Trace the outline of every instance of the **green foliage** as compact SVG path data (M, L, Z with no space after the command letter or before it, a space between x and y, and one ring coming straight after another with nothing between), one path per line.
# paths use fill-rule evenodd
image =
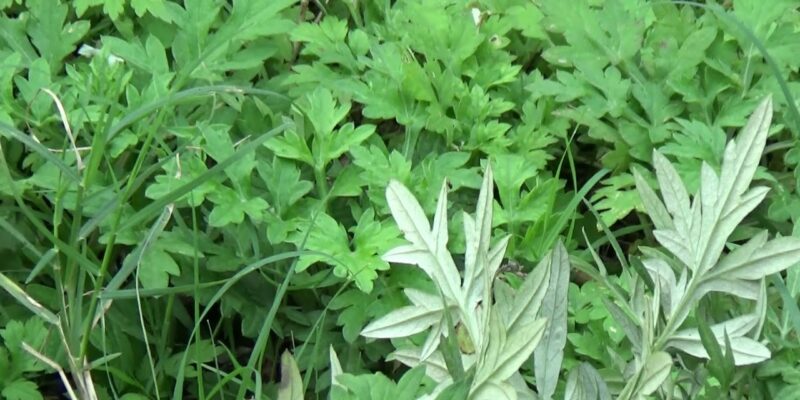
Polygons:
M50 369L26 350L24 346L28 346L36 351L42 351L48 335L48 331L41 319L35 317L22 322L15 320L8 323L0 332L0 336L3 340L0 349L0 367L5 372L0 380L0 393L4 398L17 400L28 399L44 399L37 384L28 379Z
M569 398L790 398L797 390L800 274L795 267L800 220L797 82L800 23L797 2L740 0L718 4L632 0L555 1L499 0L316 1L200 0L0 0L0 288L0 386L6 398L373 398ZM521 311L524 330L512 320Z
M491 244L493 176L491 168L487 168L480 192L475 215L463 214L466 250L462 277L447 248L448 237L447 218L447 183L443 183L432 227L427 221L420 205L406 187L396 181L391 182L387 189L387 199L394 218L409 244L396 247L385 254L384 258L391 262L415 265L422 269L435 284L436 294L406 288L405 293L412 305L399 308L365 326L361 336L390 339L407 337L429 330L423 347L399 347L390 357L410 366L425 365L428 376L439 383L433 392L439 396L456 389L467 370L466 393L469 399L515 399L520 396L530 397L531 391L523 384L515 384L514 380L519 381L518 369L536 348L542 351L534 354L537 366L547 362L547 368L538 368L536 375L540 388L550 387L542 394L549 397L554 390L565 340L566 308L564 302L569 268L566 251L561 242L524 281L517 291L495 279L508 243L507 237ZM455 335L458 339L455 347L452 340ZM539 346L546 333L548 339Z

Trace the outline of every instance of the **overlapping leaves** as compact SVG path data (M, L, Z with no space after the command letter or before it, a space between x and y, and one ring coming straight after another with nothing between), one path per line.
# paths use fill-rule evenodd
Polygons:
M710 291L721 292L763 303L762 279L769 275L784 270L800 261L800 238L782 237L769 240L764 231L726 254L725 248L731 235L744 219L763 199L768 189L760 186L750 188L765 146L772 115L772 100L768 98L761 102L739 135L726 146L719 175L707 163L702 165L699 193L691 199L674 166L661 153L655 152L653 158L663 201L658 197L639 173L635 174L636 182L642 201L656 228L654 237L677 259L679 267L677 276L671 259L658 252L648 252L652 256L643 263L656 283L660 297L660 307L667 321L667 325L656 343L676 348L699 357L708 357L695 327L678 331L699 299ZM738 317L710 327L718 342L724 347L725 334L729 336L736 365L750 364L768 359L770 354L766 347L749 336L758 333L759 319L763 317L757 313Z
M491 166L487 166L475 215L463 215L466 250L462 276L446 246L448 241L447 218L447 184L442 187L431 227L422 208L408 189L395 180L387 187L387 200L393 216L409 243L392 249L383 256L385 260L396 263L416 265L424 271L435 284L439 293L427 293L414 289L406 289L405 293L412 305L397 309L369 324L362 332L363 336L375 338L397 338L409 336L429 330L428 337L421 348L399 348L392 358L411 366L422 364L427 366L428 375L439 383L436 393L451 385L455 379L439 348L443 338L454 330L459 333L460 354L464 367L474 373L469 392L471 399L503 399L530 398L531 390L514 378L523 362L528 359L545 333L546 319L539 316L545 295L551 282L551 271L558 272L557 286L565 286L561 282L569 270L566 251L560 243L523 282L519 290L513 290L509 285L495 279L509 238L503 238L491 246L493 180ZM542 354L542 361L550 362L561 354L565 339L563 331L548 331L554 343L548 345L548 351ZM551 304L547 316L559 318L566 312ZM554 383L558 374L554 375L542 371L543 380ZM552 302L560 301L554 293Z

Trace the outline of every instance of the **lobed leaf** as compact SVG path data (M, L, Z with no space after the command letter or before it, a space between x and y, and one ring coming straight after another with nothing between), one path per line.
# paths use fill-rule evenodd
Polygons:
M733 352L734 362L736 366L749 365L763 362L771 357L770 351L762 344L748 337L731 337L730 341ZM668 343L668 345L692 355L696 357L705 358L709 357L698 335L698 339L671 339Z
M547 266L553 261L553 253L549 253L537 266L532 272L527 275L522 285L517 291L511 311L511 313L505 323L509 331L516 330L518 325L524 325L529 323L537 317L549 284L551 269Z
M669 374L672 366L672 358L667 352L659 351L652 354L648 357L641 374L640 381L638 387L638 393L645 396L649 395L656 391L662 384Z
M689 196L679 175L669 160L656 150L653 154L653 162L662 195L666 208L672 216L676 231L683 237L687 234L692 223L692 216L689 212L690 208Z
M420 266L434 281L447 299L459 299L460 275L449 253L441 250L443 245L441 237L437 238L432 235L430 226L422 208L413 195L408 189L396 180L392 180L386 190L386 198L392 214L398 226L411 245L402 247L404 253L407 257L402 259ZM384 260L391 262L398 253L396 249L384 256Z
M756 249L752 249L752 245L741 251L735 251L729 255L713 270L715 276L723 276L730 279L759 280L771 274L782 271L797 263L800 259L800 238L790 237L775 238ZM764 236L760 238L755 238L750 241L762 240Z
M721 346L725 346L725 335L729 335L734 361L737 366L757 363L770 358L770 351L762 344L746 336L759 322L759 316L755 314L747 314L712 326L711 330ZM695 356L703 358L710 358L704 346L698 329L693 328L680 331L671 336L668 345Z
M675 228L669 213L664 205L650 186L636 169L633 171L636 187L645 210L657 229L662 230L671 230Z
M443 307L438 307L431 305L433 307L429 307L408 306L399 308L380 318L368 324L361 332L362 336L373 338L398 338L410 336L423 331L442 319Z
M738 199L748 188L752 180L766 144L766 140L772 117L772 99L769 95L762 101L751 115L746 125L741 131L735 140L730 141L725 151L719 185L719 195L722 214L727 214L738 205Z

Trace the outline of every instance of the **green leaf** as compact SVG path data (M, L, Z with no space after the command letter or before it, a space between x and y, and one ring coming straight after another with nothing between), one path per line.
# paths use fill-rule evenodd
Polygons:
M361 143L371 136L375 130L375 126L371 125L360 125L356 129L352 123L347 123L328 139L325 147L326 151L323 156L326 163L339 157L343 154Z
M286 0L272 1L267 4L254 0L239 0L225 10L227 18L220 21L216 18L222 4L214 1L197 1L184 3L185 11L179 9L175 16L175 22L180 28L171 49L178 65L178 79L182 81L187 78L206 79L212 81L224 80L224 74L231 66L231 59L235 65L237 56L241 56L241 49L259 39L288 32L295 24L291 19L285 18L285 9L294 4L297 0ZM213 24L217 28L215 32L209 33ZM148 12L153 12L155 8L148 8ZM169 12L176 8L168 7Z
M37 317L32 317L23 322L16 320L12 320L0 331L0 335L3 339L3 345L8 351L11 357L12 366L11 370L22 373L31 372L39 372L48 369L45 365L26 351L23 347L23 342L36 350L42 352L46 342L50 329L44 325L43 320Z
M568 46L550 46L542 55L551 63L557 65L579 65L584 67L603 68L609 63L616 64L633 57L641 47L646 25L642 20L648 9L641 7L625 7L623 1L608 1L604 3L602 14L596 9L588 7L589 1L583 0L577 3L548 2L541 4L548 30L562 33L566 39Z
M353 157L353 163L362 170L361 176L368 184L379 188L382 194L391 179L403 182L408 181L411 175L412 165L401 153L395 150L390 152L382 150L376 146L370 145L369 147L361 146L355 147L349 151ZM434 182L438 186L441 181Z
M126 393L120 397L120 400L148 400L148 397L140 394L134 393Z
M338 175L335 176L333 185L329 193L332 198L341 197L353 197L361 195L363 191L362 187L365 183L361 177L358 170L355 166L347 166L340 171Z
M397 387L394 393L397 399L398 400L413 400L416 398L425 377L425 368L421 367L416 367L404 373L403 375L397 383Z
M303 380L296 362L291 353L286 349L281 356L281 379L278 388L277 400L304 400Z
M295 129L289 129L282 135L271 139L264 144L278 156L300 161L310 166L315 166L315 161L304 137L299 134Z
M344 373L337 376L338 385L334 387L331 398L337 400L341 399L362 400L376 400L396 397L400 399L406 399L408 395L414 398L418 393L418 388L414 388L414 391L399 393L397 385L381 373L370 374L372 375L365 374L356 376Z
M165 172L163 175L158 175L154 178L155 182L149 185L145 191L145 197L152 199L158 199L173 193L175 190L199 177L208 171L204 162L198 156L190 156L179 159L176 157L165 163L163 167ZM216 185L211 181L207 180L176 200L177 207L184 206L197 207L205 201L206 196L215 191Z
M515 28L520 30L523 36L531 38L546 40L547 36L544 26L541 22L543 17L542 13L535 4L529 3L523 3L519 5L515 5L506 10L506 16Z
M730 338L727 331L724 331L724 344L726 349L724 355L720 344L703 316L697 319L698 325L698 330L702 344L709 356L707 367L713 376L720 382L720 386L724 388L729 386L732 381L735 370L734 358Z
M142 17L146 12L161 20L168 23L172 22L173 20L172 14L168 11L165 0L131 0L131 6L138 17Z
M346 117L350 110L350 104L346 103L340 106L337 105L330 91L323 88L316 88L318 89L308 94L298 102L297 107L302 110L309 119L314 127L317 134L321 136L326 136L331 134L336 126Z
M230 133L231 126L223 124L203 124L199 127L204 139L206 145L202 148L217 162L221 162L231 156L235 150L234 144L231 138ZM236 162L225 169L225 173L230 177L232 181L239 183L249 177L256 164L255 157L255 153L248 153L243 156Z
M269 205L265 200L259 197L248 198L243 194L233 189L223 186L218 186L217 190L210 193L208 197L215 205L208 217L209 224L214 227L221 227L233 224L238 224L242 222L246 213L254 222L259 222L263 220L263 216Z
M357 64L355 58L346 44L346 39L348 32L347 21L340 19L333 15L323 19L318 23L302 23L290 32L292 40L305 43L302 52L304 54L312 54L318 57L321 63L330 64L338 63L353 70L357 68Z
M144 289L157 289L169 287L169 275L178 276L181 272L180 268L171 256L163 249L157 246L153 246L145 250L139 265L139 279Z
M103 5L103 12L113 20L117 20L124 10L125 0L75 0L73 3L73 7L75 8L77 16L80 17L86 12L89 7Z
M77 42L88 32L90 25L88 21L79 21L65 24L69 7L58 0L29 0L27 4L31 14L31 20L28 32L32 42L43 58L47 60L53 70L59 69L63 59L75 50Z
M492 157L492 163L494 178L500 199L505 208L513 208L517 202L522 185L529 179L537 175L538 169L535 163L530 159L517 154L502 154Z
M337 318L337 325L342 326L342 335L347 343L352 343L356 341L360 333L370 318L369 309L375 300L372 294L367 294L359 290L350 289L329 302L329 307L334 310L339 310L339 314Z
M602 182L603 186L597 189L590 200L596 201L595 206L600 213L601 222L607 226L611 226L629 215L632 211L640 206L640 199L636 192L630 189L634 181L629 174L624 173L606 179Z
M42 400L43 397L36 384L30 381L22 379L18 379L10 382L4 386L0 394L2 394L4 399L11 400Z
M448 386L443 390L439 394L436 398L436 400L457 400L469 398L470 388L470 383L465 380L460 380Z
M356 226L352 229L353 233L352 247L345 229L339 223L327 214L319 214L305 244L305 249L321 253L301 256L296 266L299 271L303 271L316 262L323 262L334 266L334 275L343 278L354 279L358 288L365 292L370 292L373 286L373 282L377 277L377 271L388 269L389 264L377 255L397 243L397 231L393 228L374 220L375 215L372 210L367 210L360 217ZM291 241L298 245L303 242L304 232L309 221L305 221L303 229L292 237Z
M300 171L294 163L275 157L271 163L263 161L257 163L257 170L259 175L265 183L270 194L271 203L275 206L276 210L279 215L284 215L287 211L313 188L312 182L301 179Z
M14 51L9 57L19 57L24 61L24 65L28 65L39 57L29 40L26 31L26 24L24 19L14 19L8 18L5 14L0 19L0 36L10 48ZM19 67L20 63L11 63L16 71Z

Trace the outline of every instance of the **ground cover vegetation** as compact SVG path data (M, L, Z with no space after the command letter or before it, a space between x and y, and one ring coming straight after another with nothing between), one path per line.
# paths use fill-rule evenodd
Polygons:
M800 399L800 195L799 87L800 3L794 0L705 2L624 0L269 0L0 0L0 395L7 399L533 399Z

